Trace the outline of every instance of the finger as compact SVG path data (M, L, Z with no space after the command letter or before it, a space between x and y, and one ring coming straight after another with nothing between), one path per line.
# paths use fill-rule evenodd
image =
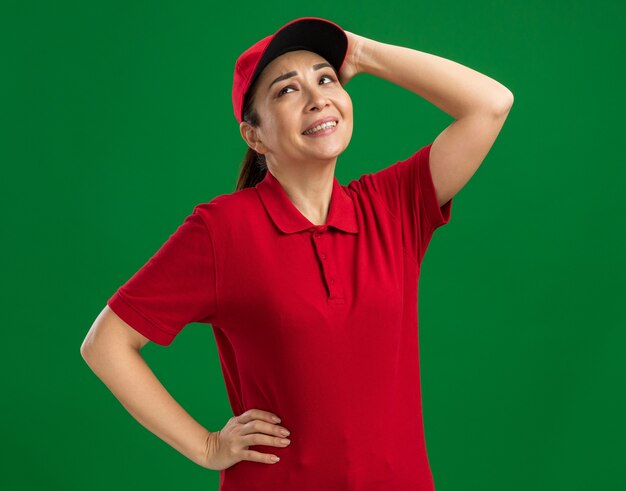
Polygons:
M259 419L275 424L280 422L280 418L278 416L271 412L253 408L246 411L237 417L237 421L244 424L256 419ZM278 419L277 422L274 418Z
M276 424L270 423L260 420L253 420L243 425L240 434L244 435L248 434L259 433L283 437L287 437L290 435L290 431L283 426Z
M242 445L246 447L260 445L270 446L282 448L288 447L291 443L290 439L282 437L277 437L258 433L243 435L240 440Z
M242 450L241 455L242 459L245 460L264 463L273 464L280 460L278 456L271 454L266 454L252 450Z

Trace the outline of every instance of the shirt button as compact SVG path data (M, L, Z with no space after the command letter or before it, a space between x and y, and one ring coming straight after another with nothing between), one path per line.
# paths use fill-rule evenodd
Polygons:
M335 280L333 279L331 279L330 282L332 284L334 284Z
M324 261L326 258L326 254L322 253L321 256L321 257Z

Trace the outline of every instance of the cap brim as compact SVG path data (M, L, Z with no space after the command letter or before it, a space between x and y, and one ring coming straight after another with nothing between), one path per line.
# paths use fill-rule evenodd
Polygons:
M348 40L344 31L332 22L316 18L304 18L285 25L274 36L264 51L253 74L249 86L253 85L264 68L276 58L287 52L298 50L307 50L315 52L326 59L335 69L338 74L346 57L348 45Z

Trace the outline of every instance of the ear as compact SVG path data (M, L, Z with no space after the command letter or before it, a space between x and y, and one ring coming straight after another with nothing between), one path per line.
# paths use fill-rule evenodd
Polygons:
M253 127L247 123L242 121L240 124L240 132L242 137L249 147L256 151L257 153L262 154L267 153L267 148L263 144L260 139L258 133L258 128Z

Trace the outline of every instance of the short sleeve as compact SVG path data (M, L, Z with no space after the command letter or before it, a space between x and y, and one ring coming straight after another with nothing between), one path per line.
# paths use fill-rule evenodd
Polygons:
M420 264L433 233L439 227L448 223L451 215L452 199L439 208L439 206L430 170L430 154L432 143L421 148L407 159L399 161L380 171L364 176L364 183L372 187L375 193L381 198L389 212L401 221L405 247L413 253Z
M217 305L216 298L215 262L212 236L204 220L195 209L150 259L124 284L108 299L107 304L119 317L136 330L154 342L164 346L169 345L180 331L191 322L210 323L216 314Z

